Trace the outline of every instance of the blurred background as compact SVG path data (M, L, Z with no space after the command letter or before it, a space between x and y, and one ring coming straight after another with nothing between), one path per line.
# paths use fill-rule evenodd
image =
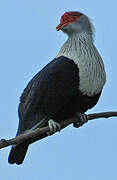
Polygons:
M91 18L96 30L95 43L104 61L107 74L107 81L101 97L97 105L87 113L92 113L106 111L117 111L117 34L117 0L108 1L104 0L93 1L95 0L66 0L62 1L58 0L41 1L35 0L5 0L0 2L0 139L3 138L9 139L15 136L18 124L17 108L19 103L19 98L24 88L34 75L39 71L49 62L54 59L60 48L67 38L67 36L61 32L56 32L56 26L59 22L62 14L67 11L81 11ZM28 151L27 155L23 164L19 166L15 165L10 165L7 161L11 146L0 150L0 176L1 180L22 180L26 179L31 180L46 180L50 179L57 180L69 180L73 179L86 180L100 180L104 179L108 180L112 179L113 180L117 179L117 118L110 118L108 119L99 119L89 122L79 129L73 128L72 125L68 127L59 133L57 133L51 137L46 138L31 145Z

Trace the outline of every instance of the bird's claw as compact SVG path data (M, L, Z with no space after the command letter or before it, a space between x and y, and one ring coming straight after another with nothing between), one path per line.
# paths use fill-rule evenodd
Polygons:
M76 113L76 117L78 118L78 122L73 123L73 126L77 128L78 128L84 124L85 123L87 123L88 119L87 120L87 115L82 113Z
M50 119L48 122L48 127L49 125L50 132L47 132L47 135L51 135L55 133L56 131L60 131L61 129L61 128L60 124L56 123L54 120Z

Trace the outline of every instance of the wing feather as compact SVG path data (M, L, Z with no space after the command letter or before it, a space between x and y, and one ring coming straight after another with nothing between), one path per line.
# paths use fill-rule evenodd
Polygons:
M64 105L65 104L70 101L71 98L77 94L78 86L79 85L78 70L77 66L75 65L73 61L65 57L62 56L57 58L52 61L39 72L29 83L25 89L20 99L19 112L20 122L20 126L19 130L20 132L23 127L23 129L27 129L32 127L36 125L40 121L44 118L46 119L45 124L48 119L53 117L55 113L57 113ZM36 117L36 115L38 117L38 121ZM33 123L31 119L31 117L33 119ZM42 124L44 124L43 121ZM24 126L25 123L25 128Z

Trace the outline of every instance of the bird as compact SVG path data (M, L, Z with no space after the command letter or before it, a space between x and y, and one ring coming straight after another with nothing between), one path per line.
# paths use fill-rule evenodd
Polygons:
M21 95L18 110L19 120L19 124L16 136L30 132L37 128L41 128L48 125L50 130L50 134L61 130L60 122L68 119L73 117L77 117L82 123L86 122L85 113L88 110L94 107L97 103L99 99L106 81L106 76L105 67L102 59L95 45L94 40L94 27L89 17L83 13L76 11L70 11L66 12L61 16L59 25L56 28L57 31L61 31L66 34L67 34L68 38L67 39L54 59L50 62L40 71L36 74L28 84ZM30 144L38 140L38 138L33 138L32 138L21 143L16 145L13 145L10 152L8 160L9 163L12 164L16 163L18 165L23 163L26 153ZM77 128L77 122L72 125Z

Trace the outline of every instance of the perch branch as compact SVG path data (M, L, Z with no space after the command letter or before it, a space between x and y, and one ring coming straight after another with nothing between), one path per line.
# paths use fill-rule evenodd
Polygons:
M48 136L47 133L48 131L49 133L49 127L47 126L48 127L38 128L34 130L29 133L26 133L18 136L14 138L8 140L4 139L1 139L0 142L0 149L4 148L11 145L18 144L22 142L31 138L37 138L38 140L43 138L47 136ZM117 112L104 112L100 113L90 114L86 115L87 117L87 121L89 120L93 120L97 118L107 118L117 116ZM61 129L62 129L71 124L76 122L79 123L78 127L82 126L81 125L81 124L76 117L69 119L61 122L59 123L61 127Z

